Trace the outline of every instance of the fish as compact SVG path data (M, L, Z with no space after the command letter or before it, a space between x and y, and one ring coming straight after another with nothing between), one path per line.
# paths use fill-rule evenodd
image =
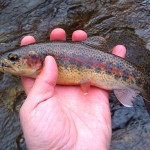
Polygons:
M103 37L95 36L97 37L90 37L86 40L81 42L66 42L57 41L42 43L33 44L25 46L0 54L0 71L9 73L15 75L20 76L24 76L34 78L39 74L42 68L45 57L48 55L52 56L56 61L58 68L58 75L57 84L62 85L80 85L82 89L86 91L87 87L93 86L110 91L113 91L118 100L126 107L132 107L135 101L137 95L141 94L143 96L147 110L150 116L150 82L149 77L145 75L145 73L138 69L135 65L128 61L122 58L112 54L108 53L109 48L106 41Z

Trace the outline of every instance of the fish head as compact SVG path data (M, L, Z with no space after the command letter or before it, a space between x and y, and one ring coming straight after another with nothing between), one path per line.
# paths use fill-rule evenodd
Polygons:
M32 50L26 51L18 50L20 51L14 51L5 53L0 56L0 71L2 72L6 72L14 75L21 76L31 77L35 78L38 74L40 71L42 66L42 62L40 57L38 53L37 52Z

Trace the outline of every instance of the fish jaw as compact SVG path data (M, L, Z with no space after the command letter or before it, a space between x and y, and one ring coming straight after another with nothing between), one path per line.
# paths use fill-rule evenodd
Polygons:
M41 69L41 65L35 65L31 67L30 64L29 66L26 59L19 59L19 61L13 62L5 58L1 58L0 65L0 70L1 72L5 72L9 73L13 75L21 76L25 76L35 78L39 73Z
M6 72L15 75L19 76L23 76L35 78L39 73L43 65L43 62L39 53L38 52L31 49L24 51L24 48L21 48L21 49L10 52L4 53L0 58L0 71L2 72Z

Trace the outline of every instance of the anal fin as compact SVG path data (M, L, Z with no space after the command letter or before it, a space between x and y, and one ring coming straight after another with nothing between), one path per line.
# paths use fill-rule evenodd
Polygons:
M90 81L83 81L80 83L80 87L82 91L84 94L88 94L89 88L90 90L90 85L91 85Z
M114 90L114 93L117 98L120 102L121 103L125 106L128 107L132 107L136 97L140 92L134 89L128 88L126 89L118 89Z

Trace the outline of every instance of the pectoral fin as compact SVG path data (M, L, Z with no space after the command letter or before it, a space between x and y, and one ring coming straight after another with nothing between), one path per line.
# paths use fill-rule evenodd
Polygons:
M29 51L28 55L26 59L27 59L27 64L31 67L39 67L39 69L42 65L41 57L34 51Z
M125 106L128 107L132 107L136 97L140 92L134 89L126 88L128 89L120 89L114 90L114 93L117 98L120 102L121 103Z

